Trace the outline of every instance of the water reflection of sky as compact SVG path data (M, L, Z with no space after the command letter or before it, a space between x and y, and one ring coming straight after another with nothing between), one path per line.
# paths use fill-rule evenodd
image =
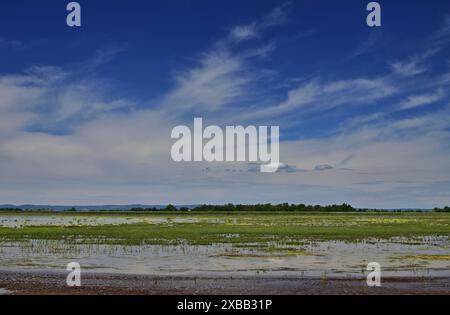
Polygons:
M287 248L281 244L270 244L270 252L259 246L236 247L230 244L219 244L207 246L175 245L151 245L133 246L111 245L82 245L68 244L61 241L50 241L40 240L20 242L3 242L0 246L1 269L41 269L59 271L64 271L68 262L76 261L80 263L84 271L133 274L166 275L203 275L226 274L254 275L261 274L291 276L361 276L367 273L366 268L367 264L374 261L380 263L384 276L450 276L450 259L437 260L432 258L450 256L449 239L444 237L412 238L395 238L388 241L374 240L359 242L326 241L320 242L311 242Z

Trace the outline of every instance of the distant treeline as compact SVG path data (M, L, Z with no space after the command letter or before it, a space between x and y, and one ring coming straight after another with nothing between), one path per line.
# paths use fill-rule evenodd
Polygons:
M436 212L450 212L450 207L447 207L447 206L443 208L434 208L433 211Z
M109 209L97 210L78 210L74 207L66 210L54 210L49 208L35 209L5 208L0 208L0 211L17 212L25 211L36 212L73 212L77 211L82 212L123 212L127 211L136 212L159 212L163 211L194 212L419 212L428 211L430 210L410 209L387 210L364 208L366 209L355 208L348 204L344 203L340 205L329 205L325 206L317 205L293 204L284 203L275 205L271 204L263 204L245 205L239 204L235 205L230 203L225 205L204 205L188 207L182 206L175 206L170 204L165 207L138 207L125 210L113 210ZM436 208L432 210L435 212L450 212L450 207L446 207L442 208Z
M272 212L332 212L347 212L364 211L362 210L356 209L347 204L322 206L318 205L290 204L286 203L274 205L270 204L265 204L245 205L239 204L235 205L230 203L225 205L202 205L194 207L178 207L170 204L163 208L158 208L154 207L148 208L138 207L127 210L113 210L105 209L101 211L112 211L117 212L121 211L142 212L154 212L169 211L188 212L192 211L201 212L265 212L263 211ZM1 208L0 211L4 211L19 212L23 211L42 212L73 212L78 211L75 207L66 210L58 211L46 208L40 209ZM82 211L86 213L90 211Z
M148 208L134 208L130 211L186 211L209 212L265 212L263 211L272 212L280 211L291 212L297 211L326 212L346 212L359 211L348 204L323 206L317 205L313 206L311 205L282 203L284 204L274 205L270 204L242 205L240 204L236 205L232 204L220 205L202 205L192 208L188 208L184 207L178 208L172 205L168 205L167 207L162 209Z

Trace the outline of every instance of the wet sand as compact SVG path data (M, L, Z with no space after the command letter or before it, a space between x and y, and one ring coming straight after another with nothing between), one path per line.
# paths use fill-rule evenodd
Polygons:
M398 294L407 295L428 294L439 295L450 295L450 278L442 277L398 277L382 278L382 287L368 288L365 278L332 278L324 279L307 277L251 276L245 277L219 276L160 276L90 273L82 274L82 287L71 288L66 285L66 274L54 272L36 271L0 271L0 288L5 293L23 295L80 295L107 295L111 294L126 295L278 295L291 295L331 294L344 295Z

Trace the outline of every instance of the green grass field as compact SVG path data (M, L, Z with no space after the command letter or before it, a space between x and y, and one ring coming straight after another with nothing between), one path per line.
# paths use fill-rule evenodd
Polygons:
M284 244L300 244L307 240L343 240L353 241L371 238L385 239L395 237L438 236L450 236L450 213L294 213L290 212L214 213L132 213L128 212L120 213L12 213L0 212L0 218L9 222L19 219L27 223L16 227L5 227L0 223L0 241L15 241L35 239L40 240L63 240L70 243L131 245L150 244L174 244L183 243L197 245L207 245L217 243L231 243L236 245L254 243L280 242ZM119 224L102 224L101 220L106 218L119 219ZM52 220L64 219L69 224L59 225L52 225ZM45 219L48 224L34 225L32 220Z

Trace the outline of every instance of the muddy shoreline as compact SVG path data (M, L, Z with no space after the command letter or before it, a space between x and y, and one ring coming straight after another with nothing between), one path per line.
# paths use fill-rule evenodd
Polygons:
M348 295L392 294L413 295L419 294L450 295L450 278L442 277L398 277L382 278L382 287L372 288L367 287L365 279L361 278L332 278L324 279L308 277L250 276L183 276L160 276L90 273L82 275L82 286L75 288L67 287L64 273L41 271L0 271L0 288L9 294L24 295L106 295L114 294L125 295L278 295L286 294L293 295L329 294Z

